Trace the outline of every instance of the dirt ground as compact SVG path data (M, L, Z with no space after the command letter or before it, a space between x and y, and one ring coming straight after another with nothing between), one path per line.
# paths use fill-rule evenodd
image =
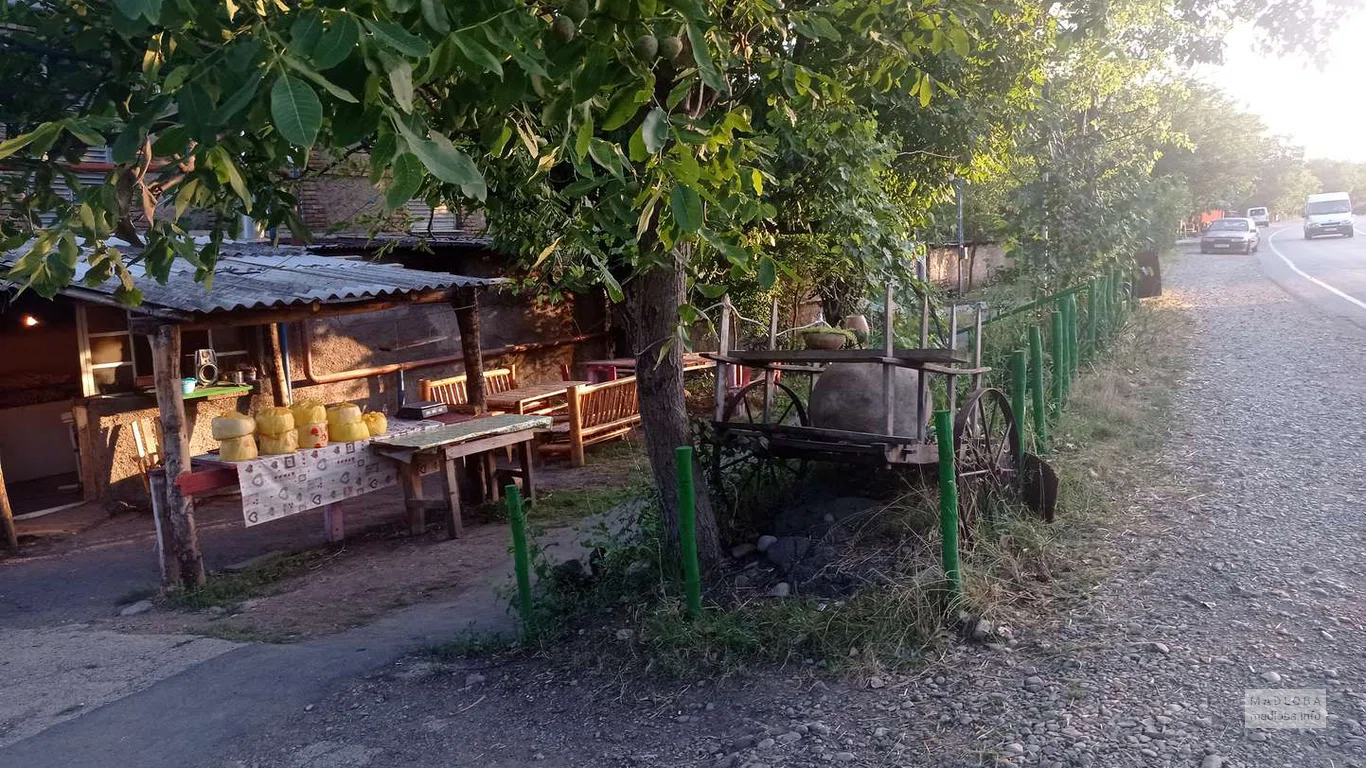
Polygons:
M509 537L501 505L465 509L465 533L459 540L447 540L438 524L419 538L407 534L401 491L389 489L350 501L345 510L348 538L339 546L326 543L318 510L260 526L243 528L236 496L224 496L199 503L196 511L202 548L211 572L256 559L268 559L257 571L213 583L208 596L186 605L159 599L155 610L135 616L118 616L119 608L156 594L155 535L148 515L129 512L112 516L91 505L62 514L23 522L24 545L21 556L0 560L0 618L6 626L41 626L80 621L121 632L160 634L181 633L208 635L233 640L294 641L359 626L411 604L444 600L506 573ZM539 467L540 503L531 508L529 521L541 528L570 524L637 480L644 465L636 441L599 446L581 469L554 460ZM438 477L427 477L429 496L435 497Z

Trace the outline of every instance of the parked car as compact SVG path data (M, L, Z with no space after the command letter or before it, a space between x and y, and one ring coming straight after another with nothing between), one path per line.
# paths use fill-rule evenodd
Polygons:
M1354 222L1350 197L1345 191L1334 193L1312 194L1307 197L1303 234L1305 239L1312 239L1317 236L1327 234L1341 234L1347 237L1354 237Z
M1252 207L1247 210L1247 218L1252 219L1257 227L1268 227L1271 221L1268 208L1264 207Z
M1256 251L1260 244L1260 234L1254 221L1250 218L1228 217L1211 222L1201 239L1200 248L1202 253L1231 251L1250 254Z

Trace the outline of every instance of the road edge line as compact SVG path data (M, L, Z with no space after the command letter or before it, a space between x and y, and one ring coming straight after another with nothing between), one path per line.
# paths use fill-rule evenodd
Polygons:
M1305 272L1279 250L1275 244L1276 236L1291 228L1287 227L1276 230L1267 237L1267 244L1271 251L1294 272L1306 280L1324 289L1366 311L1366 303Z

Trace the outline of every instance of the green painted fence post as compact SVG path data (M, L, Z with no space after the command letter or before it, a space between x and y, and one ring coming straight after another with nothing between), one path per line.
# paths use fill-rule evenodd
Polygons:
M1097 284L1098 280L1093 277L1090 282L1087 293L1087 360L1094 358L1096 354L1098 318L1097 314L1098 308Z
M1011 405L1015 418L1015 422L1020 433L1019 438L1020 449L1016 459L1021 461L1026 444L1024 433L1026 421L1026 405L1027 355L1025 350L1017 349L1012 352L1010 362L1011 388Z
M1042 332L1037 322L1029 327L1030 385L1032 400L1032 413L1036 446L1040 453L1047 453L1048 447L1047 414L1045 402Z
M1075 378L1080 369L1079 352L1079 341L1076 294L1072 292L1065 297L1066 341L1068 353L1069 383L1068 390L1070 396L1070 381Z
M694 618L700 617L702 611L700 570L697 551L694 480L693 475L693 449L689 446L677 447L675 452L679 510L680 544L686 598L689 614Z
M1060 413L1066 397L1066 379L1064 333L1062 313L1054 310L1050 315L1051 343L1050 351L1051 355L1052 389L1053 400L1052 409L1055 413Z
M943 409L935 411L934 420L939 459L938 465L941 515L940 519L941 535L941 558L944 572L950 586L952 600L956 602L962 595L962 578L959 560L958 541L959 528L956 473L955 468L955 451L951 412Z
M522 622L523 639L531 638L533 615L530 575L530 562L527 539L525 513L517 484L508 484L505 488L506 505L509 516L513 547L514 565L517 587L518 601Z
M1117 270L1111 270L1110 274L1109 297L1110 307L1115 319L1115 326L1116 330L1122 326L1122 307L1119 301L1119 276Z

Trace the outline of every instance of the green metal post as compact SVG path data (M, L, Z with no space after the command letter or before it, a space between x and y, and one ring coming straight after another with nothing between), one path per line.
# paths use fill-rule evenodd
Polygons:
M1066 379L1064 333L1062 313L1058 311L1053 311L1050 316L1051 324L1051 361L1053 400L1052 409L1055 413L1061 411L1066 398Z
M1027 352L1021 348L1012 352L1010 362L1011 388L1011 405L1015 418L1015 422L1020 433L1019 437L1020 453L1016 458L1022 460L1026 444L1024 432L1026 421L1026 408Z
M1076 293L1072 293L1065 296L1066 342L1068 353L1069 383L1068 390L1070 395L1070 380L1075 378L1080 369L1079 352L1079 342Z
M962 577L959 560L958 538L959 532L957 489L952 417L949 410L937 410L934 415L934 421L939 458L938 464L941 516L941 554L943 569L951 589L951 598L955 601L962 596Z
M525 515L519 489L516 484L508 484L504 489L512 536L515 573L524 638L531 637L532 607L529 554L528 550Z
M1098 319L1097 314L1098 308L1097 279L1092 278L1088 287L1087 310L1087 359L1094 358L1096 351Z
M1119 301L1119 275L1117 270L1111 270L1109 287L1110 297L1109 299L1112 312L1115 319L1115 328L1118 329L1122 324L1122 307Z
M693 472L693 449L689 446L681 446L675 451L680 527L680 551L684 576L684 584L689 614L695 618L700 617L702 611L700 570L697 549L695 507L695 494Z
M1038 323L1029 327L1030 382L1033 425L1037 449L1042 453L1046 453L1048 444L1047 417L1044 386L1042 333Z

